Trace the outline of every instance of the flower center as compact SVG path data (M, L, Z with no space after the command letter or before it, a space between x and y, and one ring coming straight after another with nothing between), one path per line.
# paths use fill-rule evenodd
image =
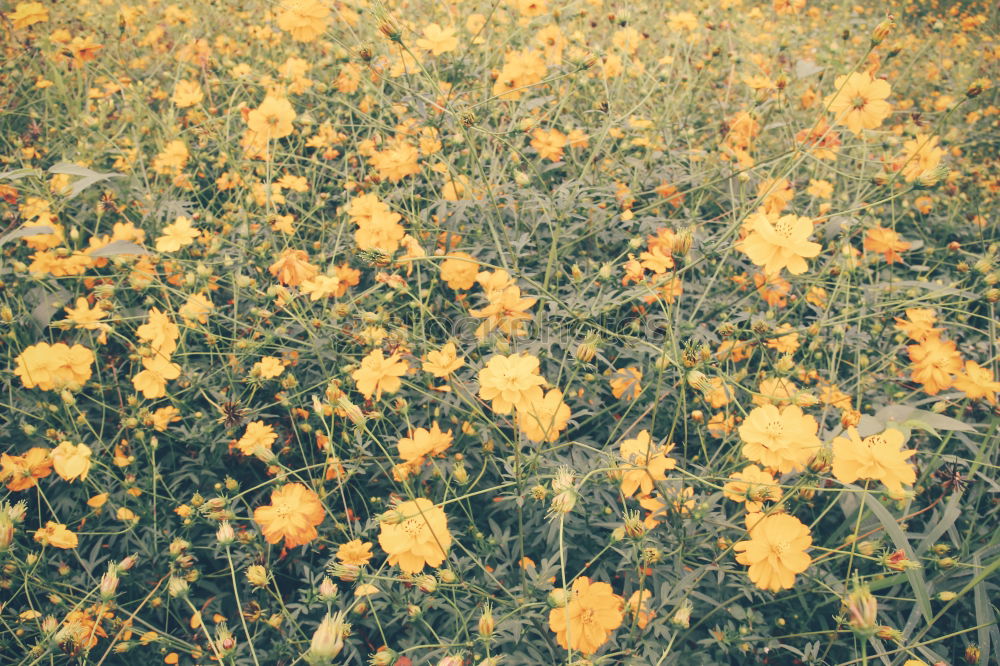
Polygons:
M851 103L854 109L859 110L864 108L867 102L866 99L859 95L854 97Z
M593 622L595 613L593 609L587 608L582 610L580 617L581 624L589 624Z
M770 421L764 429L768 436L773 439L778 439L782 437L783 433L783 424L779 421Z
M284 504L276 504L274 507L276 515L281 518L285 518L290 515L291 515L292 511L288 505Z
M777 555L782 555L790 550L790 544L785 541L780 541L772 544L772 551Z
M774 225L774 229L776 233L786 239L791 237L794 230L792 225L788 222L784 220L778 220Z

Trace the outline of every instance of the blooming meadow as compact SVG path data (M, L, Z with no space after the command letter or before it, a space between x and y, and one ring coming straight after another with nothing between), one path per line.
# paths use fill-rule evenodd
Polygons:
M741 664L979 664L1000 662L1000 409L1000 257L996 6L992 2L757 0L176 0L56 2L0 0L0 664L347 664L443 666Z

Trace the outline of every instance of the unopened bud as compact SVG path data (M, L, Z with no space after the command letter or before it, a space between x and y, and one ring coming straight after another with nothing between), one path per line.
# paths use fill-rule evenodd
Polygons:
M223 520L217 531L217 539L220 545L227 546L233 543L236 537L235 532L228 520Z
M261 565L252 565L246 569L246 576L249 583L256 587L263 587L267 585L268 581L268 573L265 567Z
M325 603L331 603L336 600L338 593L338 589L328 576L324 576L318 588L318 598Z
M343 620L343 611L331 615L327 614L322 621L313 636L310 647L306 658L307 662L313 665L328 664L340 653L344 645L343 640L346 626Z
M189 583L183 578L174 576L169 579L167 590L170 597L175 598L185 598L189 591Z
M884 40L892 31L895 27L894 17L890 14L876 26L871 35L871 42L873 46L881 44Z
M546 601L551 608L562 608L566 606L572 598L572 593L563 588L555 588L547 594Z
M489 638L493 633L495 629L495 621L492 612L492 607L488 602L484 608L478 623L478 631L483 638Z
M866 585L861 585L856 587L848 596L845 602L851 629L860 636L867 638L874 634L877 626L877 600Z
M686 599L681 602L681 603L677 609L671 617L671 623L678 627L687 628L690 626L690 620L693 607L690 601Z

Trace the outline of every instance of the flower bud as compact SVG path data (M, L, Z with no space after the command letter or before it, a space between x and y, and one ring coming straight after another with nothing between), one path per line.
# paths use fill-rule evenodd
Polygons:
M396 661L398 656L396 652L388 648L382 648L370 657L369 663L373 666L392 666Z
M105 601L110 601L115 595L120 580L117 574L117 568L113 563L108 566L108 571L102 576L99 589L101 598Z
M442 569L437 573L441 581L446 584L451 584L455 583L458 579L456 574L452 570L448 569Z
M849 619L849 623L853 631L863 638L867 638L875 634L877 617L877 600L870 592L866 585L861 585L856 587L848 596L845 603Z
M324 576L318 588L318 598L325 603L331 603L337 599L338 595L338 589L330 579L329 577Z
M546 601L551 608L563 608L568 604L572 597L572 593L563 588L555 588L547 594Z
M895 27L894 17L890 14L888 14L885 19L878 24L873 31L871 37L871 42L874 47L882 43L886 37L890 34Z
M323 619L312 638L310 647L306 658L307 662L314 665L329 664L343 650L345 629L350 629L343 621L343 612L339 611L332 616L328 614Z
M170 597L175 598L184 598L188 595L189 589L189 584L185 579L173 575L169 580L167 589Z
M964 651L963 658L967 664L975 664L979 663L981 656L981 651L977 644L969 644Z
M235 541L235 532L228 520L223 520L217 531L217 539L220 545L227 546L231 544Z
M12 543L14 532L14 527L13 522L6 510L0 510L0 553L7 551Z
M689 600L685 599L681 603L670 619L671 623L678 627L689 628L690 624L691 613L693 609L693 606Z
M432 594L437 590L438 582L436 578L432 575L423 575L417 579L416 584L419 590L427 594Z
M246 576L251 585L258 587L263 587L267 585L268 579L268 573L264 566L260 565L252 565L246 569Z
M495 621L492 612L492 607L488 602L484 608L478 623L478 630L481 637L488 638L492 635L495 629Z

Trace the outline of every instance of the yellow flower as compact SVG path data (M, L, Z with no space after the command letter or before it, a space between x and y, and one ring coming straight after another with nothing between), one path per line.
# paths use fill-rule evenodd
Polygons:
M912 182L932 173L939 165L946 151L938 145L939 137L917 133L913 138L903 143L904 154L896 161L900 166L901 172L907 182Z
M95 359L93 351L81 345L68 346L63 343L53 344L39 343L28 347L15 358L17 365L13 373L20 377L25 388L38 388L44 390L62 389L79 390L91 376L91 367Z
M411 432L409 436L400 439L397 445L400 457L407 462L419 461L424 457L429 455L434 456L440 455L452 445L452 430L442 432L436 420L434 421L431 428L418 428Z
M399 390L402 384L400 377L407 373L408 367L407 363L394 353L389 358L385 358L381 349L377 349L370 352L362 361L360 368L354 371L351 375L357 385L358 390L370 401L374 395L376 400L380 399L383 392L392 394Z
M196 321L202 324L207 324L209 314L214 307L213 303L208 297L200 293L189 295L186 302L178 311L182 318L188 323Z
M445 560L447 551L450 547L452 538L447 526L447 517L444 510L425 498L404 502L391 512L392 518L383 517L380 524L379 544L388 555L388 564L393 565L398 564L401 570L407 573L414 574L421 572L425 566L439 567Z
M455 252L446 256L440 267L440 276L452 290L470 290L476 282L479 264L473 256L464 252Z
M672 443L665 446L652 445L650 432L644 429L638 433L636 437L624 440L620 443L620 455L625 464L616 472L621 477L621 492L626 497L632 497L638 489L642 495L647 495L654 490L654 482L665 480L667 471L675 468L676 460L667 456L673 448Z
M806 240L813 232L813 223L809 218L792 215L785 215L780 217L759 211L746 220L751 232L737 246L739 250L745 253L754 265L762 266L765 273L773 276L786 267L792 275L804 273L809 267L805 259L817 256L822 249L822 245Z
M891 112L891 105L885 101L892 91L888 82L878 79L874 79L866 72L853 72L849 74L837 77L834 84L835 92L825 98L824 102L835 116L835 124L846 125L856 136L861 134L862 129L873 129L879 127L883 121Z
M359 225L355 233L355 241L359 250L380 250L389 254L395 253L398 249L402 240L406 234L405 228L399 223L403 216L393 212L386 207L384 210L376 210L369 216L356 218L355 222Z
M300 286L301 292L309 296L311 301L316 301L324 298L335 297L341 292L341 280L336 276L329 276L320 274L308 280L303 281Z
M974 361L966 360L964 372L957 375L953 383L954 388L965 393L967 398L972 399L985 398L992 406L997 404L996 394L1000 389L1000 382L994 380L994 373L988 368L984 368Z
M165 175L170 174L179 175L189 158L190 154L184 142L178 139L170 142L165 146L161 152L157 154L152 163L152 168L154 172Z
M656 614L649 610L649 601L652 597L652 592L648 590L635 590L626 603L625 607L629 614L636 616L636 622L640 629L645 629L648 623Z
M469 311L473 317L484 319L483 323L478 327L475 333L477 338L481 340L493 330L497 329L509 336L518 335L525 335L525 331L521 328L523 321L530 320L533 316L526 311L538 301L534 297L522 297L519 286L511 285L501 290L487 290L486 295L489 302L487 306L481 309L473 309Z
M723 491L725 498L738 502L744 502L747 512L758 512L762 511L764 501L778 501L782 496L783 492L780 486L776 484L772 475L765 470L760 469L757 465L748 465L741 471L730 474L729 478L734 480L725 484Z
M914 485L916 478L915 469L907 460L917 452L913 450L902 450L905 438L901 431L890 428L881 433L862 439L855 428L851 427L848 431L848 438L837 437L832 441L833 453L833 461L832 470L835 477L845 483L852 483L859 479L872 479L880 481L895 495L901 495L903 491L902 485Z
M610 381L612 392L615 398L620 398L624 397L627 400L635 400L641 392L641 382L643 374L640 368L632 366L624 369L615 371Z
M6 483L8 490L14 492L28 489L37 485L37 479L43 478L50 475L53 463L50 449L41 447L33 447L21 456L16 456L5 453L0 454L0 480Z
M773 405L764 405L751 411L739 428L739 434L744 443L742 454L751 460L785 473L801 471L819 449L820 442L816 435L818 423L814 417L804 414L801 408L795 405L786 406L780 409Z
M78 543L78 538L76 534L67 529L65 525L56 523L51 521L47 521L45 528L37 530L34 535L34 540L46 546L50 545L62 549L72 549L77 547Z
M193 227L189 218L185 216L178 216L173 223L163 228L160 236L155 240L155 249L159 252L174 252L184 247L193 243L196 238L200 235L199 231Z
M811 546L812 540L809 528L793 516L786 514L765 515L751 512L747 519L750 539L738 542L733 545L738 563L750 566L748 572L750 580L760 588L774 592L793 587L796 575L805 571L811 563L811 558L804 552Z
M371 549L373 545L368 542L364 542L359 539L355 539L340 546L336 553L336 557L342 564L356 566L362 566L367 564L372 557Z
M178 364L170 362L169 358L161 355L156 356L143 358L142 363L144 369L133 378L132 382L136 390L142 392L146 399L156 399L166 396L166 382L179 377L181 368Z
M246 121L250 131L254 136L255 141L261 141L265 142L272 139L279 139L290 135L294 129L292 122L296 118L296 114L290 102L285 97L278 97L268 94L259 107L250 111L247 115Z
M864 250L883 254L887 263L891 264L902 261L898 253L911 248L911 243L901 240L899 234L892 229L876 226L867 231L863 243Z
M480 385L479 396L484 400L492 400L492 409L499 414L509 414L516 407L527 404L531 401L541 399L542 395L541 385L545 384L545 379L539 375L539 359L530 354L504 356L494 354L479 372L478 377Z
M90 458L92 453L91 448L82 443L75 445L68 441L62 441L52 452L53 465L57 474L66 481L72 482L77 479L82 481L86 480L91 464Z
M154 353L166 357L171 356L176 350L177 346L176 341L179 336L179 329L172 321L168 315L154 307L149 310L147 322L139 326L136 330L136 335L140 341L147 344Z
M943 340L935 333L927 337L916 345L911 345L907 348L912 365L911 378L915 381L923 384L923 390L928 394L933 395L952 386L954 379L953 375L961 372L963 368L963 361L954 341Z
M430 373L435 377L440 378L445 378L464 365L464 356L457 356L456 346L454 342L449 342L443 346L440 350L427 352L426 359L422 365L422 369Z
M557 389L549 390L543 397L540 393L528 398L516 407L516 422L518 426L528 439L533 442L554 442L567 426L571 413L569 406L563 401L563 393Z
M458 46L458 41L454 27L441 28L437 23L432 23L423 28L423 37L416 41L417 46L421 48L430 51L434 56L455 50Z
M277 24L280 29L290 34L294 40L304 42L311 42L315 40L325 32L330 11L328 5L318 0L284 0L278 10L277 17Z
M184 80L179 80L175 86L171 100L178 108L185 108L193 106L201 102L204 98L204 94L200 86L196 81Z
M245 456L252 456L258 448L262 448L270 450L271 446L278 437L274 430L270 425L266 425L263 421L254 421L247 424L246 430L241 438L237 441L236 446Z
M7 17L12 24L15 30L19 30L35 24L48 21L49 17L48 9L41 2L20 2L16 6L14 11L7 14Z
M564 648L579 651L585 655L594 654L608 639L611 633L621 625L624 618L624 599L615 593L610 585L602 582L592 582L588 577L582 576L574 580L571 599L564 607L551 609L549 616L549 627L556 635L557 642Z
M270 356L265 356L253 365L250 372L251 376L258 377L265 379L271 379L280 376L283 372L285 368L280 359Z
M420 172L419 153L416 147L404 140L395 140L390 146L383 150L375 152L370 158L372 165L377 169L380 177L395 183L406 177Z
M566 135L554 128L548 131L540 129L536 129L532 134L531 146L536 150L540 158L549 160L555 163L563 159L563 151L568 142Z
M263 534L268 543L275 544L285 538L284 548L291 548L309 543L318 536L316 526L323 522L325 515L323 507L317 494L301 483L289 483L272 492L270 505L261 506L255 510L253 520L261 526Z
M309 262L309 255L303 250L287 248L280 254L278 258L269 268L269 272L285 285L295 287L319 274L319 268Z

